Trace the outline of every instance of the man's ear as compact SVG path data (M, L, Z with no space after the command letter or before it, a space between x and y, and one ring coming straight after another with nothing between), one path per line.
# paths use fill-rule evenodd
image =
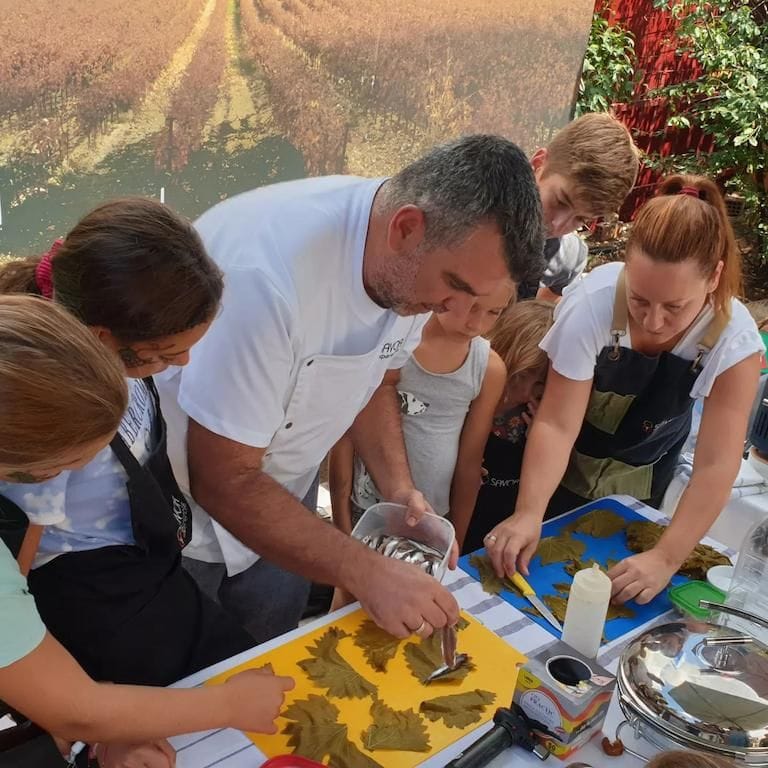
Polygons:
M395 253L411 250L420 244L424 238L426 223L423 210L417 206L409 204L401 207L390 218L387 231L387 245Z
M531 158L531 164L535 172L543 171L548 158L548 150L545 148L538 148Z

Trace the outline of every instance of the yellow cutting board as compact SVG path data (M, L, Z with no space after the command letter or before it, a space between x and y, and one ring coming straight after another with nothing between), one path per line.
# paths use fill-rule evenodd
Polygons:
M361 649L354 644L352 636L341 639L337 651L363 677L378 688L378 696L387 705L398 710L412 709L417 712L422 701L441 696L467 692L477 689L493 692L496 696L494 703L486 708L481 720L464 728L449 728L440 720L433 722L424 717L431 748L429 752L416 752L380 750L368 753L362 745L361 735L372 722L370 711L372 698L356 699L329 698L340 711L339 720L347 725L349 738L363 751L386 768L412 768L492 718L497 706L510 706L519 668L527 659L471 616L462 613L469 625L458 633L458 651L469 654L476 667L464 680L456 682L434 682L426 686L416 679L407 667L403 650L407 642L420 642L414 637L402 641L394 658L389 661L386 672L378 672L368 664ZM325 695L325 690L317 688L296 663L310 657L307 649L332 626L354 635L367 616L362 610L358 609L308 633L209 680L207 684L222 683L234 673L270 663L275 673L294 677L297 686L286 695L286 706L299 699L306 699L308 694ZM249 737L267 757L291 753L287 735L280 733L273 735L249 733ZM278 717L278 727L281 732L288 721Z

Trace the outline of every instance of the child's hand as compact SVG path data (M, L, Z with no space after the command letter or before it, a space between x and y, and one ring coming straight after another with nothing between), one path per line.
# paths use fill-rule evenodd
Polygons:
M532 424L532 421L536 414L541 401L534 400L530 400L527 404L527 410L522 412L521 417L525 424L527 428L530 428Z
M173 768L176 764L176 752L165 739L143 744L133 744L114 742L96 745L93 750L93 754L101 768Z
M278 732L274 721L280 713L284 700L285 692L293 689L295 684L292 678L273 674L271 669L264 668L253 670L247 670L230 677L224 685L224 691L227 696L230 726L239 730L272 734Z

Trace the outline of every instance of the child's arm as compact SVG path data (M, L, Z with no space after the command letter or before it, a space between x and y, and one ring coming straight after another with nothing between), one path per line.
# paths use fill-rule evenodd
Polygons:
M331 499L333 521L336 527L346 534L350 534L352 529L351 516L351 498L353 478L354 456L353 443L347 432L331 449L329 457L329 487Z
M40 543L44 530L43 526L32 523L30 523L25 533L17 558L17 562L21 573L26 577L29 573Z
M450 518L455 528L457 541L461 549L474 509L477 496L482 480L482 462L484 449L492 427L493 414L503 392L506 380L506 368L498 354L491 350L486 371L480 392L471 404L462 430L457 461L452 484Z
M170 689L99 683L92 680L69 654L50 634L46 634L41 643L23 658L0 669L0 697L13 708L23 713L39 726L68 740L80 740L90 743L109 741L142 742L202 730L231 727L246 731L273 733L277 731L274 721L281 709L285 691L294 687L291 678L277 676L263 670L251 670L232 676L225 685L185 689Z

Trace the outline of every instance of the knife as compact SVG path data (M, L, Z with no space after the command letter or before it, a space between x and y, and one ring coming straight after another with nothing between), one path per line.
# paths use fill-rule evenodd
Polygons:
M533 589L518 571L511 578L511 582L545 619L559 632L563 632L563 627L549 609L537 595Z

